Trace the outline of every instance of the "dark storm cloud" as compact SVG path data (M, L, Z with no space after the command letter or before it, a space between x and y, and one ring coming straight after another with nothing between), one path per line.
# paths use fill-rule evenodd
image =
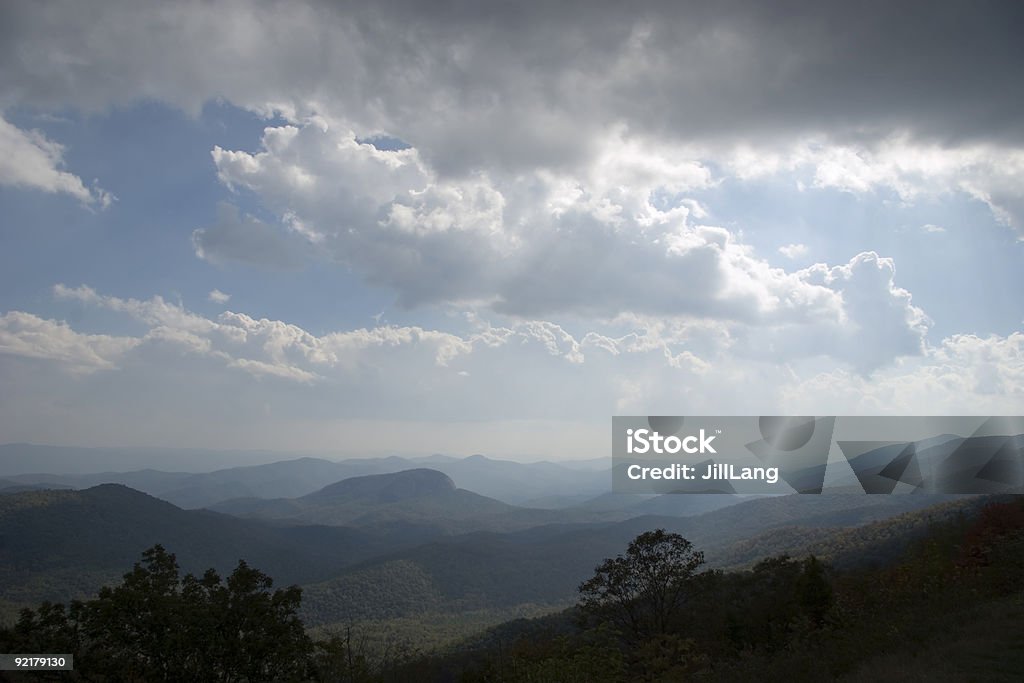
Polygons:
M165 99L191 109L218 95L249 108L328 108L367 130L396 134L418 147L437 170L456 172L476 168L572 165L590 154L594 137L614 123L626 123L632 134L702 142L753 140L812 132L868 141L896 129L947 143L975 140L1017 143L1024 141L1024 80L1019 77L1024 60L1024 4L1013 2L966 2L484 3L173 3L108 2L104 3L4 3L0 44L0 90L3 104L104 106L141 97Z

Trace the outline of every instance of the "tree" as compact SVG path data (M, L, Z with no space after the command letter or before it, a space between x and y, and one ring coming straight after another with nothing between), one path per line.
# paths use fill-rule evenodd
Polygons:
M44 602L37 610L21 609L18 622L11 628L0 631L0 652L39 652L70 653L76 651L80 642L75 620L80 603L73 605L70 614L63 604Z
M666 634L681 608L690 600L695 590L695 570L705 562L703 553L695 550L690 542L680 535L660 529L639 534L629 545L625 555L607 559L596 568L594 577L582 583L579 587L581 598L579 605L584 614L610 621L621 630L624 636L633 643L658 635Z
M79 618L87 652L81 665L87 668L87 662L92 661L109 675L132 680L172 680L190 643L182 641L183 632L187 632L179 591L179 569L175 556L158 544L143 552L143 562L136 563L119 586L102 588L96 599L84 603Z
M44 604L38 611L24 610L15 628L0 634L0 644L12 652L74 652L77 674L121 681L281 681L305 679L314 648L298 616L302 590L298 586L274 590L272 579L241 561L226 582L211 568L200 579L190 574L180 578L176 557L158 544L144 552L142 561L123 577L121 585L101 589L96 599L73 603L69 612L60 605Z
M241 681L280 681L295 677L303 672L307 661L313 650L313 646L297 613L301 603L301 589L297 586L271 591L273 580L241 560L224 587L217 587L213 604L216 614L221 616L216 630L223 636L222 644L223 661Z
M801 575L797 584L798 597L801 607L813 625L817 627L824 625L828 614L832 610L834 599L832 588L828 581L825 568L815 556L811 555L803 562Z

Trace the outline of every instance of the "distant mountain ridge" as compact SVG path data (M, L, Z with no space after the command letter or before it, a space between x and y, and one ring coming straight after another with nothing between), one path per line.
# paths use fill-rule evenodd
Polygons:
M708 555L709 564L746 562L781 548L823 548L836 528L849 528L889 518L957 498L927 495L867 496L863 494L801 495L750 499L697 516L632 516L627 520L581 521L570 511L521 509L459 488L444 474L421 467L406 472L372 475L327 486L306 498L255 502L278 505L297 513L287 521L240 519L208 510L186 510L124 486L108 484L81 491L33 491L0 496L0 608L50 599L63 600L93 591L131 566L142 550L158 542L177 554L184 570L196 572L212 565L226 572L241 558L271 575L279 584L306 583L306 609L317 624L341 619L408 615L426 608L442 611L554 603L571 598L579 581L590 574L596 562L619 553L638 532L660 527L683 534ZM344 527L312 524L302 516L310 511Z
M451 478L439 471L426 468L418 468L395 473L348 478L327 486L302 498L306 500L317 501L328 501L341 498L384 504L426 496L450 493L457 488Z
M348 478L301 497L288 499L260 499L248 498L225 501L210 508L214 510L243 517L286 520L305 523L370 527L393 524L418 524L447 533L456 533L489 527L487 520L522 509L457 487L451 478L439 471L426 468L415 468L399 472Z
M163 467L169 462L176 463L178 471L203 472L232 467L269 463L280 459L280 454L269 451L253 450L224 450L146 447L95 447L58 446L24 443L0 443L0 477L9 478L13 475L41 473L60 474L84 474L115 471L124 472Z
M326 483L354 477L428 467L448 475L459 487L512 504L522 504L531 499L557 495L598 496L611 488L610 464L601 468L601 460L564 464L547 462L521 463L494 459L479 455L462 458L437 455L420 458L385 457L333 461L320 458L306 457L208 471L188 472L140 468L138 464L151 462L145 458L133 463L126 453L118 453L120 472L102 457L94 458L91 472L80 456L95 456L93 449L69 449L29 446L27 453L21 445L0 445L0 477L22 484L49 484L85 488L103 483L120 483L156 496L185 508L198 508L237 498L296 498L318 490ZM175 469L185 469L186 460L178 461L170 450L162 463L175 462ZM62 455L58 458L46 455L54 448Z
M242 498L225 501L212 506L213 510L242 517L285 521L293 523L348 525L363 528L392 524L415 525L443 534L457 534L478 531L505 532L552 524L570 524L619 521L646 515L684 516L694 515L741 502L745 498L724 496L692 496L668 495L651 498L608 493L618 504L601 504L603 496L589 504L558 508L532 508L513 505L460 488L446 474L427 468L418 468L401 472L348 478L301 497L273 499Z

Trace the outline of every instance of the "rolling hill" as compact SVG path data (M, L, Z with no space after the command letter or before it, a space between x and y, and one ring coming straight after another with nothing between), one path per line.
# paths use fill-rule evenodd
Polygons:
M437 470L418 468L394 473L348 478L299 498L266 500L249 498L229 501L213 506L214 510L243 517L287 520L308 523L378 528L392 524L421 524L451 533L464 532L501 525L501 520L522 509L457 487L450 478ZM558 513L538 512L546 515Z
M421 458L398 457L351 459L338 461L309 457L207 471L209 466L241 455L169 450L160 458L144 449L134 456L130 449L101 450L8 444L0 446L0 476L17 484L45 484L84 488L106 483L118 483L140 490L186 508L200 508L236 498L295 498L314 492L329 482L360 476L391 473L424 467L439 471L451 477L459 487L512 504L523 504L532 499L568 495L584 500L608 491L611 484L609 469L602 460L579 463L523 463L494 459L479 455L462 458L438 455ZM140 469L139 464L174 463L174 471Z
M592 500L597 510L548 510L520 508L457 487L453 479L434 469L418 468L400 472L343 479L298 498L239 500L222 507L234 513L265 516L273 519L243 519L211 510L186 510L121 485L107 484L80 491L31 491L0 496L0 597L9 605L48 599L64 599L92 591L121 573L148 547L158 542L177 554L184 571L200 571L210 566L228 572L241 557L275 578L279 584L306 583L305 609L312 625L348 619L397 618L429 612L455 614L471 610L506 609L524 605L557 605L573 598L577 586L603 558L617 555L637 533L658 527L681 533L705 552L710 566L739 565L779 552L826 551L838 530L851 529L960 498L924 494L871 496L859 493L748 498L697 496L625 497L625 501ZM842 548L901 536L899 524L890 533L872 532L860 540L842 541ZM719 503L726 506L697 515L684 515Z
M227 501L210 507L217 511L242 517L373 528L383 525L415 524L447 534L469 533L476 531L514 531L550 524L614 522L647 515L680 516L694 515L737 503L745 499L732 496L702 495L698 496L668 495L653 498L620 494L607 494L580 505L558 508L534 508L518 507L456 487L451 478L436 470L419 468L395 473L349 478L298 498L269 500L248 498Z
M200 572L211 566L228 573L242 558L273 576L279 585L321 580L336 574L341 568L409 542L406 534L369 533L350 528L307 525L284 527L253 520L243 520L210 511L183 510L161 500L120 485L108 484L81 491L33 491L0 496L0 598L15 603L45 599L65 599L96 590L100 585L116 577L138 560L142 551L158 542L177 556L183 571Z
M435 540L369 560L344 570L335 578L307 586L306 617L313 624L370 618L393 618L428 612L449 612L530 604L562 604L573 599L579 582L589 577L600 560L619 554L638 533L658 527L682 534L705 552L709 567L733 566L783 552L823 546L827 539L854 527L943 504L957 504L960 500L947 496L914 495L870 496L862 494L797 495L757 498L697 516L641 516L618 522L549 524L507 533L479 532ZM862 539L857 548L869 544Z

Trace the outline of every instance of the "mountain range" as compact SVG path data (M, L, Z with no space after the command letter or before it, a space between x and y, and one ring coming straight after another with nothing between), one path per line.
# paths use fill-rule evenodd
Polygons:
M534 499L542 499L543 507L560 507L604 493L610 489L610 460L596 460L565 463L523 463L493 459L480 455L461 458L439 455L417 458L389 457L339 460L305 457L205 471L201 465L190 472L140 468L138 464L149 462L173 463L183 468L201 459L202 451L174 451L171 456L155 462L145 451L136 459L127 451L66 448L8 444L0 446L0 476L16 485L43 484L85 488L103 483L119 483L156 496L185 508L198 508L237 498L295 498L314 492L327 483L358 476L390 473L427 466L448 475L461 487L511 504L530 505ZM205 465L242 455L230 453L210 456ZM120 464L119 471L112 471L111 464Z
M573 602L577 587L603 559L618 555L638 533L658 527L683 535L704 553L711 568L743 568L771 555L814 553L838 565L854 566L894 556L932 521L970 509L986 497L933 495L919 490L911 495L864 495L855 479L846 490L832 485L826 494L776 496L619 494L610 492L610 461L602 459L565 463L521 463L482 457L366 458L335 461L311 456L214 468L187 458L159 459L153 452L134 459L129 452L0 445L0 619L10 620L21 606L88 596L129 569L145 549L158 542L176 555L183 571L196 573L212 567L227 575L241 558L275 578L276 585L303 585L303 619L308 626L325 629L354 622L371 623L383 634L396 627L414 635L441 628L448 636L465 628L482 628L517 615L545 613ZM884 446L862 452L860 462L876 477L900 453ZM922 458L933 458L931 447L955 448L954 437L919 445ZM194 466L193 472L168 471L167 462ZM119 473L99 469L113 464L123 468ZM241 453L215 461L223 465Z
M694 517L645 515L612 522L546 524L512 532L481 532L438 538L353 565L332 579L307 586L306 614L311 623L342 621L374 615L382 603L374 595L389 595L384 611L390 616L414 614L422 610L454 611L535 603L563 603L574 598L576 588L602 559L618 554L641 531L658 528L682 534L704 552L710 567L736 566L782 552L796 552L842 531L970 498L933 495L869 496L851 493L816 496L798 495L751 499ZM417 586L416 595L428 596L424 602L409 597L409 585ZM751 552L751 538L762 540Z
M159 542L176 554L184 571L198 572L212 566L225 574L242 558L273 576L279 585L297 583L305 586L304 610L309 624L330 624L352 619L404 617L429 612L455 614L470 610L502 609L525 605L564 604L601 559L618 554L639 532L657 527L683 534L705 552L711 566L734 565L776 550L805 548L840 530L884 520L950 500L929 494L872 496L857 493L746 498L712 495L636 497L621 507L601 495L586 505L557 510L519 507L457 487L450 476L427 467L344 479L297 498L237 501L222 507L258 511L264 518L244 518L210 510L188 510L120 484L104 484L83 490L36 490L0 495L0 600L7 613L21 604L86 595L124 572L145 548Z

